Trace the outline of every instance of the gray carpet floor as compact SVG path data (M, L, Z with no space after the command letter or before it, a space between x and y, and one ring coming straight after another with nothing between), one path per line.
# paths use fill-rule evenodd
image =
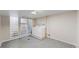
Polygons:
M52 39L46 39L40 40L34 37L30 36L28 37L26 37L22 38L9 41L5 42L3 42L1 48L75 48L75 46L70 44L69 44L59 41Z

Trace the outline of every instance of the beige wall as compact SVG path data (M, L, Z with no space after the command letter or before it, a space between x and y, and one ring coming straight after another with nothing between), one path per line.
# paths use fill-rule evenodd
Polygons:
M77 46L79 49L79 11L77 11Z
M36 19L33 19L32 22L32 26L35 27L36 25Z
M0 18L0 41L2 39L1 34L2 36L1 32L2 34L1 25L1 15Z
M9 39L10 31L10 27L9 29L10 25L9 27L10 21L8 16L0 16L0 42L2 42Z
M76 13L77 12L67 12L69 13L65 13L58 15L52 16L48 18L48 25L47 23L48 29L48 33L50 34L50 38L51 38L62 41L72 44L76 45L77 42L76 37L76 29L77 21L76 16L77 18Z
M77 25L76 27L77 23L77 18L76 20L77 16L77 15L76 11L69 11L71 12L67 12L55 15L49 16L47 18L47 25L46 22L46 18L41 18L37 19L37 24L46 24L47 26L47 34L50 34L50 38L53 39L54 39L68 43L75 45L76 45L77 41L76 36L76 29Z

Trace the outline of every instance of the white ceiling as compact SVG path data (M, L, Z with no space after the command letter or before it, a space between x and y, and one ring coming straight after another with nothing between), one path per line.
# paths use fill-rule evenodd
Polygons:
M0 15L9 16L16 16L29 18L37 18L45 16L47 16L60 13L70 11L68 10L36 10L39 12L35 15L33 15L30 13L34 10L0 10Z

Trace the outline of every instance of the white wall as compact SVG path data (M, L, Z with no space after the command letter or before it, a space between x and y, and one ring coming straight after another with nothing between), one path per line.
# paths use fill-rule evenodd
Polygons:
M47 33L50 34L50 38L53 39L54 39L68 43L76 45L77 41L76 36L76 28L77 22L76 18L77 16L76 11L69 11L71 12L67 12L55 15L49 16L47 18L47 29ZM41 24L45 23L45 20L46 18L39 18L41 19L37 19L37 24Z

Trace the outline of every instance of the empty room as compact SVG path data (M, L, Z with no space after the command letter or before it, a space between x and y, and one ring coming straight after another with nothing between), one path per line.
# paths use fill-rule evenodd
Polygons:
M79 46L79 35L78 37L79 33L79 11L77 10L0 10L0 48L78 48Z

